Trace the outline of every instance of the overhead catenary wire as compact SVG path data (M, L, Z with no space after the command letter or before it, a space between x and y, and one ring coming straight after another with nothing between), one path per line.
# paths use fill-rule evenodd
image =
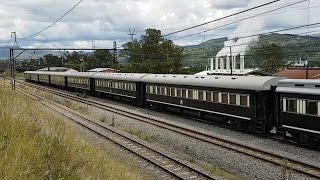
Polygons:
M298 29L305 28L308 26L310 27L311 26L320 25L320 22L317 23L309 24L297 26L276 30L260 33L254 34L232 38L228 39L228 41L241 39L242 38L246 38L258 36L265 35L272 33L284 32L285 31ZM218 43L225 42L225 40L217 40L219 41L211 42L205 42L200 45L214 44ZM219 37L221 38L216 38L219 39L224 39L227 37ZM190 45L189 47L195 46L199 46L197 45Z
M64 14L59 18L55 21L43 29L38 32L28 36L20 38L18 39L27 39L35 36L43 32L48 29L54 25L64 17L68 14L80 4L83 0L81 0L76 4Z
M160 23L148 24L149 27L159 28L162 30L160 31L168 30L172 30L170 31L177 30L188 27L190 27L186 24L190 24L192 22L199 22L200 20L204 20L208 21L208 18L216 18L216 14L213 15L205 16L203 16L192 20L188 19L182 20L180 19L175 21L167 22ZM305 6L296 6L295 8L289 9L284 12L290 12L300 10L302 9L306 9ZM277 7L288 4L289 3L278 3L274 6L270 6L270 8ZM313 6L310 6L310 8L317 7L313 5L317 5L319 3L312 3ZM163 27L166 26L170 25L173 24L176 26L165 28ZM140 29L136 32L143 33L144 31L144 29ZM177 25L181 25L182 26L177 26Z
M251 16L238 20L234 21L230 23L219 26L214 28L208 29L203 31L188 35L173 39L171 40L173 41L186 38L189 37L197 35L214 30L224 27L240 22L257 17L262 15L267 14L271 12L277 11L281 9L282 9L298 4L306 1L307 0L303 0L301 1L289 4L285 6L284 6L274 9L267 11Z
M251 11L255 9L256 9L272 4L280 1L282 0L276 0L263 4L250 8L247 9L233 14L222 17L217 19L200 24L193 26L180 30L170 33L163 35L163 37L169 36L175 34L182 32L199 27L215 22L232 17L246 12ZM306 1L308 0L304 0Z

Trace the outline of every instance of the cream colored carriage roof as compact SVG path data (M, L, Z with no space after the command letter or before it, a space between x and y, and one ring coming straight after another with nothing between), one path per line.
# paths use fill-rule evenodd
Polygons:
M257 91L266 90L270 90L273 86L277 86L278 82L281 78L277 77L267 76L225 76L207 75L203 76L191 75L184 75L162 74L151 74L142 78L142 81L148 83L170 84L177 85L181 85L209 87L232 89L254 90Z
M285 93L299 94L303 94L320 95L320 79L285 79L279 81L279 85L276 90L276 92Z

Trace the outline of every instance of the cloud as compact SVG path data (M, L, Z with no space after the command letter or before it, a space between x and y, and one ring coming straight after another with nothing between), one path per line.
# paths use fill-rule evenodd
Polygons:
M129 28L136 28L137 35L134 38L138 38L143 34L145 29L150 27L159 29L165 34L202 23L237 12L246 8L249 3L261 4L266 1L256 0L163 0L123 0L119 1L103 0L85 0L77 7L73 11L52 27L35 37L28 39L18 39L19 44L23 46L48 46L75 46L80 47L87 46L91 47L91 41L94 40L101 42L101 46L112 46L112 41L125 42L131 38L127 35ZM50 24L62 15L78 2L78 0L23 0L11 0L0 3L0 42L9 40L11 31L16 31L19 38L28 36L37 32ZM266 16L264 20L263 28L258 28L254 31L263 31L276 28L295 26L306 22L306 9L298 11L277 14ZM193 42L199 42L213 38L241 34L239 30L239 24L232 25L204 33L177 41L180 44L189 44ZM261 11L252 11L252 12L197 28L168 37L172 39L214 28L248 16ZM315 22L320 14L319 7L310 9L310 22ZM260 8L264 10L293 2L292 0L284 0L277 5L270 6L269 8ZM244 26L241 31L248 33L253 30ZM316 0L311 0L310 6L316 5ZM258 23L250 23L246 26L258 26ZM300 5L300 7L306 7L306 3ZM5 43L0 43L0 45L5 45ZM299 7L290 7L292 9Z

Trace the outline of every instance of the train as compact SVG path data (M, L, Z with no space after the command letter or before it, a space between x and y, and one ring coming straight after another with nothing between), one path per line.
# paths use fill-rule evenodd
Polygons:
M239 130L263 134L282 134L285 138L289 138L300 144L320 145L320 80L302 80L271 76L241 76L207 75L203 76L197 75L165 74L121 73L76 72L25 71L24 74L25 81L61 88L72 91L80 91L95 96L124 101L130 103L135 106L151 108L160 111L164 111L170 109L176 109L183 113L186 112L191 113L199 118L212 116Z

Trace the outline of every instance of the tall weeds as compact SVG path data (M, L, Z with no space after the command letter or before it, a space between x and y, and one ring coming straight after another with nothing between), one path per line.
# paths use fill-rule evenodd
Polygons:
M138 170L133 168L131 164L124 164L105 151L85 142L80 136L76 135L76 131L35 102L21 95L3 87L1 81L0 86L0 179L145 179Z

